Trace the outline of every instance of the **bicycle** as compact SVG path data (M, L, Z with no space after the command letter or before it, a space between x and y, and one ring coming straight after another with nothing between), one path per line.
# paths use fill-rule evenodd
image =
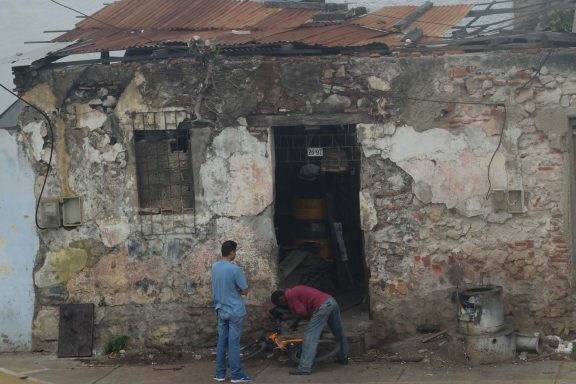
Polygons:
M287 355L293 363L299 363L302 350L302 344L304 340L302 337L288 338L281 336L281 324L283 320L284 311L277 308L270 309L270 321L273 326L273 331L270 335L262 337L248 344L241 346L240 350L241 360L244 361L253 358L257 356L266 350L279 351ZM322 338L318 342L318 346L315 361L318 363L326 361L336 356L340 349L340 345L335 340Z

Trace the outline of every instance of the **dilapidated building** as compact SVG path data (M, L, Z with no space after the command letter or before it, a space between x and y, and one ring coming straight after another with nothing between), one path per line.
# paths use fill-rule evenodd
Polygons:
M418 325L433 322L447 325L454 319L452 293L467 284L503 285L507 319L519 329L562 333L575 329L572 263L574 175L573 107L576 102L575 54L570 34L551 34L539 43L555 45L551 49L525 50L537 42L500 41L498 46L454 42L443 50L439 38L468 15L473 6L391 7L360 17L362 10L325 12L321 2L313 9L223 0L217 4L199 0L182 8L177 1L143 1L125 0L113 3L57 40L74 43L29 66L13 68L19 95L48 115L49 123L31 106L21 112L19 129L2 130L0 256L0 282L3 289L0 349L56 350L62 304L93 304L94 350L101 353L111 335L130 335L132 348L182 349L211 344L215 336L209 271L223 240L233 239L239 242L238 258L251 286L248 331L255 329L264 315L270 292L285 278L277 270L287 259L282 250L308 243L320 245L321 275L328 276L336 292L368 298L375 336L395 336L414 332ZM101 60L76 63L52 62L70 54L102 51ZM121 59L107 53L126 49ZM414 27L413 41L402 39Z

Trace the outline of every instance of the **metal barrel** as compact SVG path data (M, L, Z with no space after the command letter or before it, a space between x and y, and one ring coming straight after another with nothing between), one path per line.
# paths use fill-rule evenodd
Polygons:
M458 297L459 302L458 313L458 327L460 332L467 335L482 335L500 331L505 326L504 319L504 311L502 297L502 287L491 285L483 285L469 288L463 291L459 292Z

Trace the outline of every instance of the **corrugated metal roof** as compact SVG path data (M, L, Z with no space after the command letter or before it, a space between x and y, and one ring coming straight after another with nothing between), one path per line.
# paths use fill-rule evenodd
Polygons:
M375 12L356 19L347 20L336 24L311 27L305 24L318 10L273 8L251 1L227 0L120 0L107 6L89 18L77 24L76 29L59 37L54 41L75 43L60 52L67 54L119 50L135 47L160 46L169 43L188 43L195 35L219 45L236 45L250 43L262 43L297 42L310 45L332 47L350 47L378 43L385 44L391 47L402 45L401 39L404 34L393 31L393 25L416 10L416 6L397 6L385 7ZM408 27L410 28L422 27L425 36L422 41L427 42L436 40L465 17L474 5L435 6Z
M474 6L473 4L461 4L463 5L443 6L434 6L415 22L409 25L408 29L420 28L424 31L424 36L433 37L440 37L466 17L466 16ZM415 6L393 6L384 8L357 19L350 22L364 27L394 33L393 25L403 19L419 8Z
M370 30L359 26L348 24L342 24L338 25L294 29L277 33L261 38L261 42L266 43L286 42L295 41L304 43L310 45L319 45L329 47L339 47L362 46L374 43L379 43L384 36L382 32Z
M210 29L231 29L256 28L280 22L284 28L298 27L315 14L316 10L296 9L268 8L263 4L250 1L226 0L123 0L114 3L104 8L93 15L93 19L87 19L77 24L77 28L85 29L110 27L96 20L103 21L118 28L131 29L176 30L183 29L193 30Z

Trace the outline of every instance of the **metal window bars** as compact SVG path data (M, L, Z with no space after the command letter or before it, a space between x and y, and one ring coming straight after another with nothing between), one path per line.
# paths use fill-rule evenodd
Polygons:
M195 229L194 206L195 201L193 172L189 129L183 124L188 117L187 111L169 111L167 112L146 112L132 113L132 125L134 134L137 182L142 230L143 234L154 235L172 233L194 233Z
M323 168L329 171L331 170L336 171L347 164L361 161L361 150L357 143L356 130L354 125L344 125L342 126L317 126L295 127L281 127L275 128L275 135L276 161L279 163L299 163L303 164L312 163L323 163ZM323 149L315 154L321 154L315 157L314 149Z

